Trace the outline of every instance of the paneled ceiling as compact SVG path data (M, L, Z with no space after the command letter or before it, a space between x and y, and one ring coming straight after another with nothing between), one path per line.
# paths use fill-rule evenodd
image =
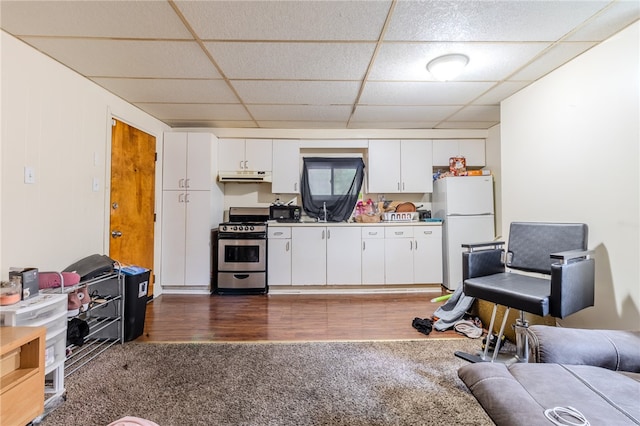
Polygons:
M599 1L373 1L51 1L2 1L0 5L1 28L172 127L386 129L486 129L499 122L499 102L639 19L639 0ZM432 58L449 53L461 53L469 56L469 64L457 79L447 82L436 81L425 68Z

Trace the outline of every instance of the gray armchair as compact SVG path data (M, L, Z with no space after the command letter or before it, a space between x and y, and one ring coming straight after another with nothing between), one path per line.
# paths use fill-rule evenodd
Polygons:
M513 222L510 227L508 251L503 248L504 242L465 244L469 252L463 253L463 290L465 295L492 302L494 307L489 327L489 334L493 330L498 304L507 307L496 341L501 341L510 308L520 310L520 317L515 323L516 339L516 361L526 362L529 353L526 329L529 325L523 313L562 318L594 304L595 263L587 249L588 229L586 224L560 223ZM472 362L487 361L490 344L486 344L484 351L479 355L456 352L457 356ZM496 361L499 344L490 360Z
M552 424L545 413L558 407L572 407L579 411L591 425L640 425L640 331L570 329L533 324L527 331L531 338L531 355L529 363L517 363L509 365L498 363L484 363L468 364L458 369L458 375L492 419L498 425L512 425L543 426Z

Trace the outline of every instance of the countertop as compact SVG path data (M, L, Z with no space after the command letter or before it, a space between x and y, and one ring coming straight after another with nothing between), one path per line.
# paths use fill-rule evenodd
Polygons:
M387 227L392 226L442 226L443 221L431 221L427 222L423 221L407 221L367 223L353 222L299 222L295 223L287 222L267 221L268 227L315 227L338 226L342 227L345 226L362 226L366 227L381 226Z

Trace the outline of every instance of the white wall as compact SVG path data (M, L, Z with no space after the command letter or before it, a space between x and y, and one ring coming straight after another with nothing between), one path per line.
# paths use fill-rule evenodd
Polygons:
M1 174L0 277L6 278L10 266L35 266L42 270L60 270L79 258L94 253L106 253L108 249L108 212L111 129L110 124L112 116L155 136L161 148L162 132L170 128L164 124L9 35L1 31L1 96L2 102L1 137ZM24 184L24 166L34 167L35 184ZM100 186L97 192L92 191L92 178L98 178ZM156 187L160 187L161 180L157 176ZM156 241L159 245L159 233L157 228Z
M640 253L639 206L640 192L639 159L640 131L639 126L640 22L628 28L503 102L501 107L502 183L502 232L508 232L508 224L516 220L539 221L583 222L589 225L589 247L595 249L596 267L596 305L561 321L562 325L589 328L640 328Z

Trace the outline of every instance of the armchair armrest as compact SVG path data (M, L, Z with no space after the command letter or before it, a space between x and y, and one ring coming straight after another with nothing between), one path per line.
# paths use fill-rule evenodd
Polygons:
M486 276L495 274L505 272L505 268L503 258L504 250L499 248L466 252L463 253L463 282L468 279L473 278Z
M475 249L482 248L493 248L497 249L502 247L505 243L502 241L490 241L488 242L469 243L465 243L461 244L462 247L468 249L468 251L474 251Z
M570 251L557 252L550 255L551 259L557 259L562 261L562 263L566 263L570 260L578 259L579 258L586 259L593 255L593 250L568 250Z
M589 365L601 367L616 371L620 371L640 373L640 354L637 350L640 346L640 331L606 330L598 330L567 328L538 325L534 325L528 328L531 351L530 362L567 364L578 365Z

